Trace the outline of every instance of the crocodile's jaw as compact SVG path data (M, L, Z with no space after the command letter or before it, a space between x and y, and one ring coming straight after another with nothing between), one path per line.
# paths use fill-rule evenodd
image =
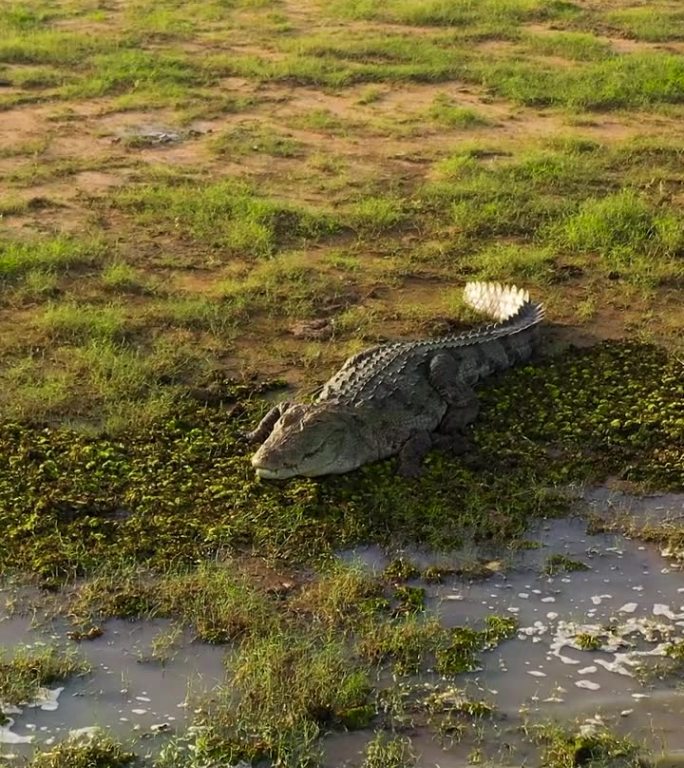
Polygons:
M273 470L266 468L256 466L253 461L252 464L255 468L257 477L269 480L281 480L296 476L296 472L285 469L277 470Z

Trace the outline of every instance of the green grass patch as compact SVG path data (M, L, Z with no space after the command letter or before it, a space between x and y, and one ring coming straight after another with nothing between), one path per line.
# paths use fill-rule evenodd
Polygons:
M630 189L626 189L602 198L590 198L584 201L576 212L567 218L558 228L557 235L558 243L571 252L594 253L600 256L603 269L623 275L636 282L651 284L682 276L683 271L677 258L684 250L684 220L672 210L659 210Z
M469 627L443 628L435 618L419 616L416 610L400 611L397 620L371 624L362 631L358 646L361 657L373 664L391 663L393 672L400 676L417 674L429 664L433 665L435 672L446 677L452 677L479 668L478 653L492 648L513 635L517 627L516 620L494 616L487 617L484 630L476 630Z
M14 300L21 302L40 302L57 295L59 291L59 280L57 274L53 271L42 269L32 269L25 274L20 284L12 295Z
M0 26L6 30L19 31L33 31L39 29L47 23L54 17L55 13L39 3L35 3L9 2L0 9Z
M353 631L374 615L389 609L389 600L384 597L383 583L359 568L342 566L336 564L312 583L306 586L289 601L289 609L308 620L329 629L336 628L348 631Z
M221 156L232 157L236 155L263 154L275 157L282 157L289 158L302 156L304 148L302 143L289 136L282 134L261 122L244 122L222 132L212 139L210 143L211 150Z
M140 272L130 264L117 260L107 265L103 270L100 277L103 287L109 291L121 293L152 293L154 292L150 283L144 279Z
M428 115L434 122L445 127L467 129L487 125L491 122L475 110L471 108L458 106L447 94L440 94L435 97L432 105L428 111Z
M555 724L549 724L537 727L535 737L544 746L541 755L542 764L551 768L571 768L578 765L610 766L612 768L637 768L643 764L641 747L628 737L620 737L605 728L598 729L592 733L583 733L579 730L575 731L568 727Z
M12 68L7 74L9 82L15 87L29 89L52 88L61 86L70 81L72 77L70 72L47 66L25 66Z
M111 95L135 95L137 101L158 106L169 102L173 104L192 97L196 88L211 82L211 77L189 58L180 54L166 53L156 53L140 50L122 48L113 52L96 55L91 59L89 72L78 82L63 89L63 95L72 98L93 98ZM130 100L126 106L133 106Z
M332 12L347 18L380 20L407 24L463 27L498 24L502 26L513 25L538 20L555 19L573 16L579 9L569 2L534 0L482 0L475 2L468 0L430 0L424 2L414 0L328 0L328 6Z
M583 562L574 560L563 554L555 554L547 557L544 567L544 572L549 575L554 575L565 572L573 572L590 570L588 566Z
M532 53L545 56L555 56L577 61L599 61L610 58L613 54L610 43L601 40L590 34L575 32L557 32L549 34L528 34L523 39L524 47Z
M2 385L2 393L0 397L4 411L9 419L24 419L31 418L39 421L48 416L63 415L73 401L76 384L75 372L47 365L40 359L30 355L16 360L9 360L0 374L0 381Z
M29 32L21 31L9 32L0 36L0 62L12 64L67 66L81 68L91 55L113 50L119 45L119 41L115 35L110 36L104 35L100 36L54 29L36 29Z
M385 196L373 196L365 197L349 205L343 217L348 226L360 233L374 235L391 230L407 218L401 199L387 195Z
M480 279L504 281L524 281L526 285L535 282L548 282L555 274L555 267L556 254L549 248L541 248L530 245L525 246L515 245L495 244L474 256L470 262Z
M283 245L307 241L335 231L336 225L330 216L301 207L275 201L257 195L249 185L237 180L228 180L199 186L189 183L141 186L115 192L114 201L117 206L134 214L143 225L155 225L164 230L177 233L182 239L191 239L220 250L227 256L235 255L250 258L261 258L271 256Z
M251 55L239 57L219 55L207 57L206 66L218 74L251 77L261 80L289 81L310 85L340 86L366 82L437 82L457 77L464 72L465 54L447 40L423 40L407 35L365 35L361 38L344 33L339 35L314 36L296 39L283 44L284 50L279 58L262 58Z
M37 269L56 273L65 272L72 268L97 263L104 255L105 249L103 243L95 241L83 242L60 236L52 238L47 237L33 240L0 240L0 280L14 281Z
M305 113L300 114L289 120L294 127L308 129L314 131L328 133L341 136L346 136L355 129L360 128L360 123L347 118L343 118L328 109L316 109Z
M0 651L0 702L12 705L18 705L33 702L39 694L41 687L63 681L72 676L87 673L90 668L73 653L67 653L52 646L27 646L14 649L11 654L4 650Z
M65 302L52 304L46 308L40 317L39 324L40 329L51 338L74 342L82 342L96 339L100 340L111 341L122 338L125 332L126 325L125 312L122 307L117 305L101 306Z
M162 577L148 572L127 568L83 582L71 596L68 610L73 622L87 627L95 621L112 617L127 618L173 618L192 628L197 638L207 643L226 643L254 635L259 636L278 626L280 622L275 603L264 591L260 591L244 577L235 572L234 563L227 562L219 564L205 564L192 571L173 572Z
M682 58L666 53L655 52L617 56L584 66L566 70L524 61L502 60L487 62L472 62L468 77L476 80L497 94L523 104L533 106L562 106L574 109L597 110L628 108L645 108L658 104L678 104L684 101L684 62Z
M607 22L623 34L641 40L655 42L684 39L684 10L673 8L637 7L639 6L607 12L604 17Z
M250 323L258 313L265 313L273 317L281 317L293 319L305 319L316 316L333 302L344 301L350 291L349 280L331 273L312 264L310 256L306 251L290 251L277 254L270 259L260 261L246 274L229 277L218 284L217 289L223 299L221 312L224 317L230 318L237 324Z
M175 296L156 302L148 307L145 314L147 318L157 324L165 325L176 328L183 328L208 331L217 336L224 336L234 329L245 314L246 307L240 302L219 301L201 296Z
M682 219L675 207L650 195L647 179L675 174L677 161L666 147L648 149L629 143L611 150L579 137L567 137L554 141L547 149L530 150L517 156L488 159L486 150L475 145L436 163L437 178L420 188L411 204L423 212L428 211L447 228L452 242L456 234L463 265L490 279L533 280L543 282L556 277L556 263L565 258L605 275L609 273L646 288L681 281ZM630 187L616 191L619 180L647 190L640 193Z
M371 687L367 670L353 661L344 640L309 630L305 632L292 630L252 638L244 642L231 665L231 685L223 690L215 690L211 700L197 718L193 752L197 763L209 760L233 764L242 760L253 762L268 759L286 768L316 764L320 758L319 736L326 730L365 727L376 712L370 699Z

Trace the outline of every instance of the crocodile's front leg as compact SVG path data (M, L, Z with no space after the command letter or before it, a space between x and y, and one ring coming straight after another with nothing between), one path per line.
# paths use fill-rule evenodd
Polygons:
M263 442L270 434L275 424L279 419L291 405L290 401L285 401L278 404L269 410L253 431L246 433L245 438L252 443Z

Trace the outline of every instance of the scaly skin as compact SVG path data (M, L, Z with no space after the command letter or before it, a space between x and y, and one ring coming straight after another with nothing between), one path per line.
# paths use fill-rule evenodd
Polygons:
M528 359L532 352L543 313L542 306L531 302L525 292L491 283L468 283L465 289L465 303L501 321L464 334L414 342L393 342L368 349L348 359L341 368L324 386L312 404L281 403L271 410L249 436L254 442L264 442L251 459L257 474L265 479L284 479L299 475L308 477L349 472L364 464L398 454L400 474L411 476L418 474L423 456L433 447L462 448L462 430L477 417L478 405L473 386L484 377Z

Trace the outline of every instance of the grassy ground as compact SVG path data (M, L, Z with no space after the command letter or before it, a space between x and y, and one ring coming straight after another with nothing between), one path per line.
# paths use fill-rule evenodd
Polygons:
M617 478L639 488L678 489L683 485L682 343L684 266L684 13L672 2L497 0L302 0L131 1L35 0L0 7L0 428L1 568L50 588L85 578L65 599L85 632L98 617L164 615L192 625L204 641L235 643L244 666L206 721L198 761L267 756L312 765L326 727L379 727L364 760L367 767L412 765L411 744L384 733L367 664L415 664L414 643L446 662L454 657L444 630L428 620L415 625L419 593L396 594L333 569L337 549L362 542L491 547L522 540L530 518L567 511L567 482ZM264 395L286 384L308 390L329 376L348 355L376 341L457 331L476 320L462 305L459 289L468 278L516 281L547 305L546 360L485 387L473 455L461 461L434 454L419 481L396 481L391 462L341 479L271 486L254 482L241 432L265 410ZM299 577L303 567L334 571L291 603L268 599L247 563L257 559ZM131 755L110 742L79 759L70 744L35 765L125 765ZM287 645L296 667L321 669L312 689L305 679L283 720L280 663ZM548 733L547 765L573 764L569 736ZM266 658L274 666L262 709L254 710L254 668ZM677 549L684 540L681 524L642 532ZM369 612L350 618L340 600L348 589ZM245 741L244 720L262 723L258 743ZM320 633L302 632L302 617L316 617ZM238 576L205 564L227 558ZM183 764L183 750L164 764ZM483 572L476 556L467 571ZM291 746L306 744L306 760Z

